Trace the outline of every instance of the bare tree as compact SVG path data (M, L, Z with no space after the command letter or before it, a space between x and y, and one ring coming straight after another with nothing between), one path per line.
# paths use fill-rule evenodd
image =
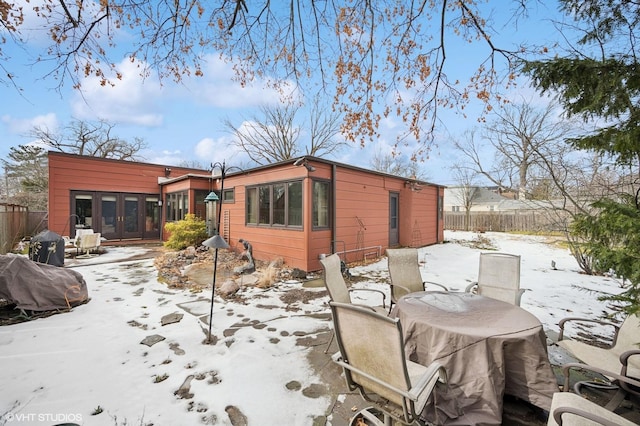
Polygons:
M129 142L114 135L113 130L116 126L103 120L94 122L75 120L58 133L45 127L34 127L29 135L36 139L42 144L53 150L81 155L135 161L143 158L138 153L148 145L140 138L135 138L133 142Z
M35 63L52 64L51 77L60 84L70 80L79 89L82 76L98 76L103 84L117 84L121 76L116 66L122 60L121 51L127 51L127 59L140 67L140 74L146 78L155 70L161 79L169 78L179 81L186 75L203 76L206 55L216 51L224 60L233 61L237 79L244 85L258 76L270 78L272 86L289 87L292 80L296 86L311 90L317 82L334 98L337 110L343 114L346 139L363 143L376 137L380 121L392 114L405 123L405 132L399 132L399 139L412 136L418 144L428 149L440 108L462 107L472 99L481 100L489 111L499 88L513 85L519 59L536 50L511 41L508 46L495 45L495 29L505 24L516 25L519 18L526 17L528 1L511 0L513 15L498 23L491 7L480 2L458 1L428 1L406 2L402 0L309 1L291 0L287 2L232 0L193 1L155 0L106 0L98 2L43 0L37 3L0 1L0 25L9 33L0 42L27 45ZM460 39L486 53L478 62L470 66L471 72L468 80L449 79L447 65L452 54L446 47ZM41 50L27 44L25 16L32 17L27 22L47 31L51 45ZM0 64L7 69L2 78L12 83L19 71L14 70L6 49L1 49ZM379 105L376 99L393 99Z
M469 232L470 226L470 222L471 210L479 190L475 182L477 175L477 173L470 168L460 165L452 166L452 169L458 186L451 188L451 192L455 193L456 200L462 205L465 211L465 230Z
M503 189L510 190L517 194L519 199L531 198L533 190L531 181L547 175L548 170L541 163L544 155L555 158L560 151L566 152L563 140L569 136L570 129L567 124L554 115L554 107L550 104L542 109L538 109L527 103L520 104L507 104L494 113L494 119L489 122L482 132L482 142L476 141L474 132L468 133L466 142L454 142L455 147L462 153L466 160L472 164L475 171ZM485 146L494 153L492 161L487 161L483 154Z
M318 102L314 102L309 112L308 122L303 120L299 124L297 120L302 107L290 104L283 104L275 106L265 106L260 109L260 116L254 115L249 119L245 119L241 126L236 126L228 119L224 121L225 128L235 137L234 142L238 148L247 153L252 161L262 165L295 158L304 155L320 157L327 156L337 151L346 143L337 137L340 129L338 114L322 108Z
M380 151L376 151L371 158L370 165L373 170L397 176L421 180L426 180L428 177L424 170L420 166L419 161L397 153L383 153Z

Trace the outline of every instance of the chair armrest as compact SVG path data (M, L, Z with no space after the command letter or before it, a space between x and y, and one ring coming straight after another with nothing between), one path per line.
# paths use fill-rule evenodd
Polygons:
M424 281L423 284L423 289L427 290L426 289L426 286L429 285L435 285L445 290L443 291L449 291L449 289L445 286L441 284L435 282L429 281Z
M564 381L563 391L567 392L570 391L570 373L571 369L579 369L593 372L601 374L604 376L615 379L617 381L626 385L631 385L636 387L640 387L640 380L638 380L607 370L589 365L580 363L567 363L562 366Z
M629 360L630 357L635 356L640 356L640 349L633 349L625 351L621 354L619 358L622 365L621 374L622 375L626 377L627 377L627 371Z
M618 423L609 420L597 415L578 408L565 406L559 406L554 410L552 414L555 421L559 426L563 426L562 415L567 413L584 418L605 426L618 426Z
M401 295L401 297L407 294L410 294L411 292L408 288L400 285L394 284L390 284L392 293L394 291L393 288L395 287L401 290L404 294Z
M640 355L640 349L631 349L624 352L620 355L620 362L624 365L622 366L627 366L628 364L628 359L632 356Z
M595 319L575 317L568 317L563 319L558 323L560 330L558 337L558 341L563 340L564 334L564 329L565 323L573 321L580 322L590 322L597 323L603 325L608 325L614 327L615 331L611 346L615 345L620 327L616 324L606 321L599 320Z
M447 383L447 376L446 371L442 365L437 362L432 362L427 368L425 372L416 383L412 383L412 386L408 393L409 398L415 402L415 411L418 416L423 410L437 382Z
M333 362L337 364L350 373L355 373L372 381L402 396L414 401L415 409L415 415L419 415L424 407L430 395L438 381L446 383L447 379L446 372L443 366L437 362L430 364L427 369L415 384L412 383L412 388L408 391L401 390L392 385L381 380L343 361L340 351L331 356Z
M477 282L473 282L467 286L464 291L468 293L470 293L475 286L477 286Z
M375 292L381 294L382 298L382 307L386 309L386 295L383 291L375 289L361 288L352 288L348 290L349 292L360 291L366 291Z
M516 305L520 307L522 295L524 294L527 289L521 288L519 289L518 289L516 297Z

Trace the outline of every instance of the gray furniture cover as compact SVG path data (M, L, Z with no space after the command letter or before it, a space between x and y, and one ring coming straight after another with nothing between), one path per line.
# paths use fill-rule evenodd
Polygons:
M399 318L403 328L406 357L424 366L438 361L447 371L449 388L445 394L436 389L432 400L438 413L438 424L453 425L502 425L503 394L513 395L545 410L550 410L552 395L560 390L547 355L546 340L542 325L536 317L519 307L487 297L461 292L417 292L405 296L399 300L391 316ZM427 404L426 416L434 410Z
M4 299L11 303L15 304L17 308L30 311L44 311L66 309L88 301L88 292L85 280L81 274L75 271L29 260L27 257L13 254L6 255L0 255L0 299Z

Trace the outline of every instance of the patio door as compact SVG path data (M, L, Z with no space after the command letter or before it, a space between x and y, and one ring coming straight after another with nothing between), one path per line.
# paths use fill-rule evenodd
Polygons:
M399 219L399 194L395 192L390 192L389 205L389 247L397 246L399 243L399 225L398 227Z
M152 194L120 193L114 192L90 192L72 191L71 198L71 210L75 219L69 222L75 223L75 229L90 228L101 233L103 237L109 240L132 239L160 239L160 215L159 196Z
M102 235L107 239L125 239L142 238L144 226L144 196L139 194L119 193L99 193L101 228Z

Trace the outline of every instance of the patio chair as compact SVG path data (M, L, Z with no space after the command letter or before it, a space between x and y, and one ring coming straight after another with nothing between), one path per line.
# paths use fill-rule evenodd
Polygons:
M589 425L621 426L632 425L637 424L613 412L616 407L612 407L608 404L603 407L592 402L577 393L570 393L570 374L571 370L582 370L603 375L607 375L622 383L629 387L636 387L640 386L640 381L636 380L584 364L573 363L563 365L564 384L563 388L564 392L558 392L553 395L548 422L547 426L566 425L574 425L578 426Z
M101 245L101 233L83 233L77 237L76 244L78 250L86 252L82 255L75 256L78 258L88 258L93 257L98 255L96 254L91 254L91 250L95 250Z
M382 299L382 307L372 306L367 307L373 311L386 314L386 295L383 291L375 289L359 289L348 289L342 273L341 260L337 254L333 254L320 260L324 272L323 277L325 286L327 289L331 301L352 304L351 293L356 291L371 292L380 294ZM326 354L334 338L335 332L333 333L325 351Z
M637 424L580 396L569 392L558 392L553 395L549 418L546 426L584 426L593 425L616 426L632 426Z
M407 294L420 291L425 291L428 285L434 285L445 291L449 291L447 287L441 284L427 281L423 281L420 270L418 255L418 250L413 248L401 248L399 249L386 249L386 253L388 258L388 269L390 277L391 295L391 300L389 310L390 313L393 306L399 298Z
M629 315L620 326L606 321L575 317L564 318L559 322L560 332L558 336L558 345L569 351L574 356L587 365L606 371L616 373L624 377L640 380L640 318L636 315ZM604 348L570 339L565 341L564 336L566 326L573 322L579 322L596 323L613 327L614 333L609 347ZM619 391L607 406L610 410L616 407L629 392L640 396L640 389L630 386L624 381L619 383L615 377L608 374L604 374L611 382L611 386ZM579 393L580 386L605 387L601 383L597 383L584 381L577 384L575 392Z
M506 302L520 307L521 297L525 290L520 288L520 256L506 253L480 253L479 266L478 281L471 284L464 291L471 292L475 289L477 294Z
M402 329L399 319L387 317L360 306L334 302L330 302L339 349L339 352L333 355L333 361L343 368L347 385L350 391L358 390L362 397L373 406L358 411L350 424L357 424L358 418L363 418L367 425L392 425L392 420L405 424L426 425L420 415L438 382L446 383L447 378L446 371L437 361L426 367L406 359Z

